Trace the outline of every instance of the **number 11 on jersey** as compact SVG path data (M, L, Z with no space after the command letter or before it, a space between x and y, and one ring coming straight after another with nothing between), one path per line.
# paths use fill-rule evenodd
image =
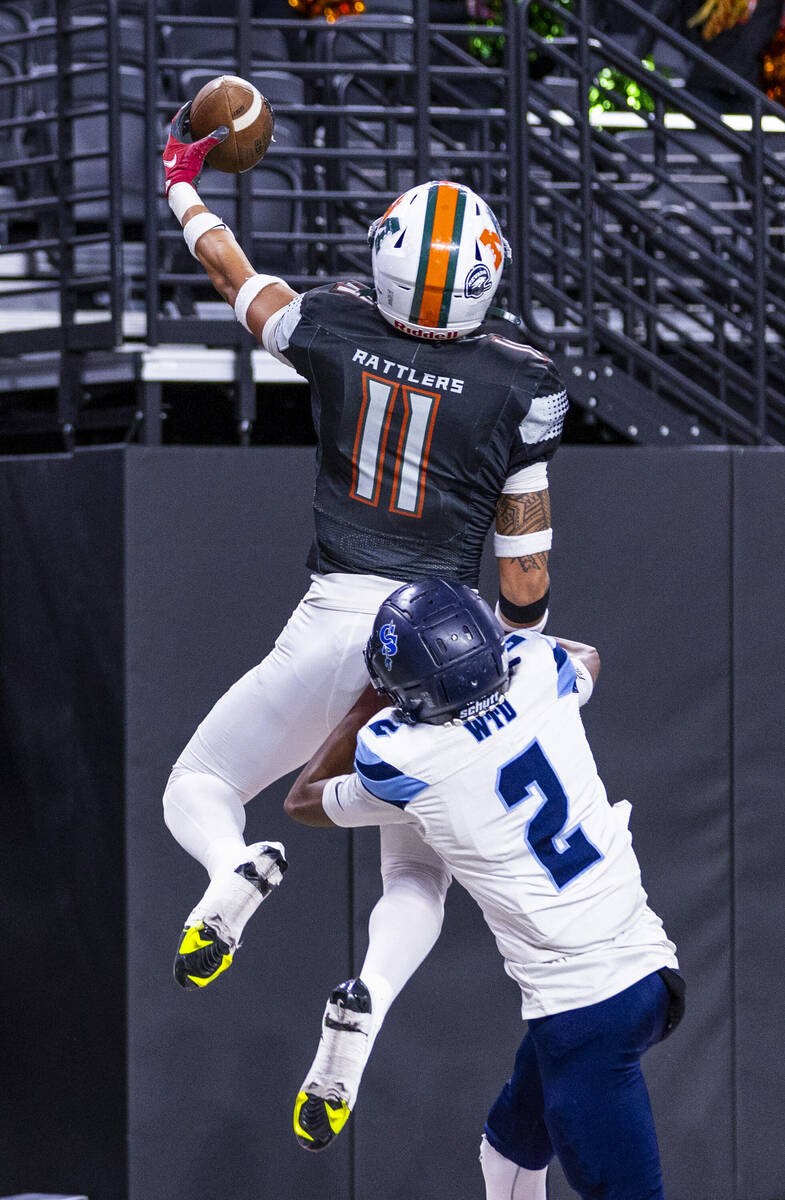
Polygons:
M570 815L568 798L557 775L538 742L534 740L525 750L502 766L497 774L496 793L509 811L531 797L540 796L543 801L526 825L525 838L528 846L559 891L603 857L597 848L589 841L580 825L576 826L566 838L562 836ZM557 847L556 840L562 841L562 848Z
M373 506L378 506L382 482L388 433L398 393L401 390L404 409L403 419L392 472L392 494L388 505L391 512L417 517L421 516L424 500L427 465L440 394L416 390L385 378L362 372L363 398L353 450L353 475L351 497Z

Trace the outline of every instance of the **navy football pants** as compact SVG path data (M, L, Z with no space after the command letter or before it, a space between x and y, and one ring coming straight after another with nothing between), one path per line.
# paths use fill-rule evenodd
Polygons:
M641 1054L663 1037L669 1001L668 989L655 972L611 998L597 1004L530 1021L515 1060L514 1071L490 1111L485 1131L490 1144L503 1156L529 1170L543 1169L556 1153L570 1185L583 1200L664 1200L658 1147L648 1093L640 1065Z

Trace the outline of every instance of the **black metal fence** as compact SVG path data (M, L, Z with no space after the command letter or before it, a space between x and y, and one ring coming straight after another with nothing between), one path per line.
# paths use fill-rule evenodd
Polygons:
M520 241L520 305L529 326L557 345L603 355L658 400L651 411L684 410L698 431L708 429L728 441L757 442L785 435L785 386L783 382L785 322L785 113L759 90L724 72L712 59L636 4L616 5L635 18L640 32L625 41L613 38L586 19L586 5L573 13L548 5L564 27L565 36L548 41L522 21L516 77L521 82L521 109L529 115L521 130L518 189L529 215ZM727 117L692 96L677 75L697 59L716 74L719 89L730 78L745 112ZM547 54L552 64L550 77L534 81L526 68L531 59ZM610 111L590 102L591 88L613 104ZM637 95L623 80L637 84Z
M50 15L24 0L0 12L0 424L58 428L68 446L97 420L125 429L123 437L159 441L162 388L170 378L219 379L232 388L238 437L245 442L256 420L256 382L279 377L211 289L161 197L160 152L173 111L214 74L234 72L255 81L276 109L276 140L257 169L236 178L206 169L199 188L206 202L232 226L258 269L282 274L298 289L341 277L368 279L367 226L400 191L430 176L465 181L488 198L508 233L515 255L501 301L524 316L529 335L559 358L573 399L604 426L630 441L785 441L783 231L785 125L762 94L749 87L748 128L738 128L688 94L672 64L697 52L648 12L625 0L617 5L639 23L635 39L611 37L592 20L588 0L537 4L506 2L502 24L494 28L430 22L428 1L385 0L384 9L334 22L254 18L251 0L227 0L220 16L200 16L174 0L60 0ZM133 387L129 412L92 415L84 395L95 382ZM57 406L19 400L24 390L57 383ZM646 102L633 112L622 78L636 82ZM611 112L589 100L599 85Z

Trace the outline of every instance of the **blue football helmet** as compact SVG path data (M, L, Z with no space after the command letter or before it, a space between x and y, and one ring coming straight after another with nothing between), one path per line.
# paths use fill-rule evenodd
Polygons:
M502 629L488 605L466 585L439 579L427 579L399 587L381 605L363 655L375 689L388 695L404 721L443 724L453 720L463 720L499 703L510 682L510 663Z

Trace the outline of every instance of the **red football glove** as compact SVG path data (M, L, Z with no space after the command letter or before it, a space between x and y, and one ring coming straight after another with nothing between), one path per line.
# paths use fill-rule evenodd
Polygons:
M190 124L189 117L191 104L189 100L178 112L172 121L170 134L162 156L165 172L164 196L168 196L169 190L174 183L183 182L195 185L203 167L205 158L212 148L220 144L229 134L228 126L220 126L209 135L195 142L190 139Z

